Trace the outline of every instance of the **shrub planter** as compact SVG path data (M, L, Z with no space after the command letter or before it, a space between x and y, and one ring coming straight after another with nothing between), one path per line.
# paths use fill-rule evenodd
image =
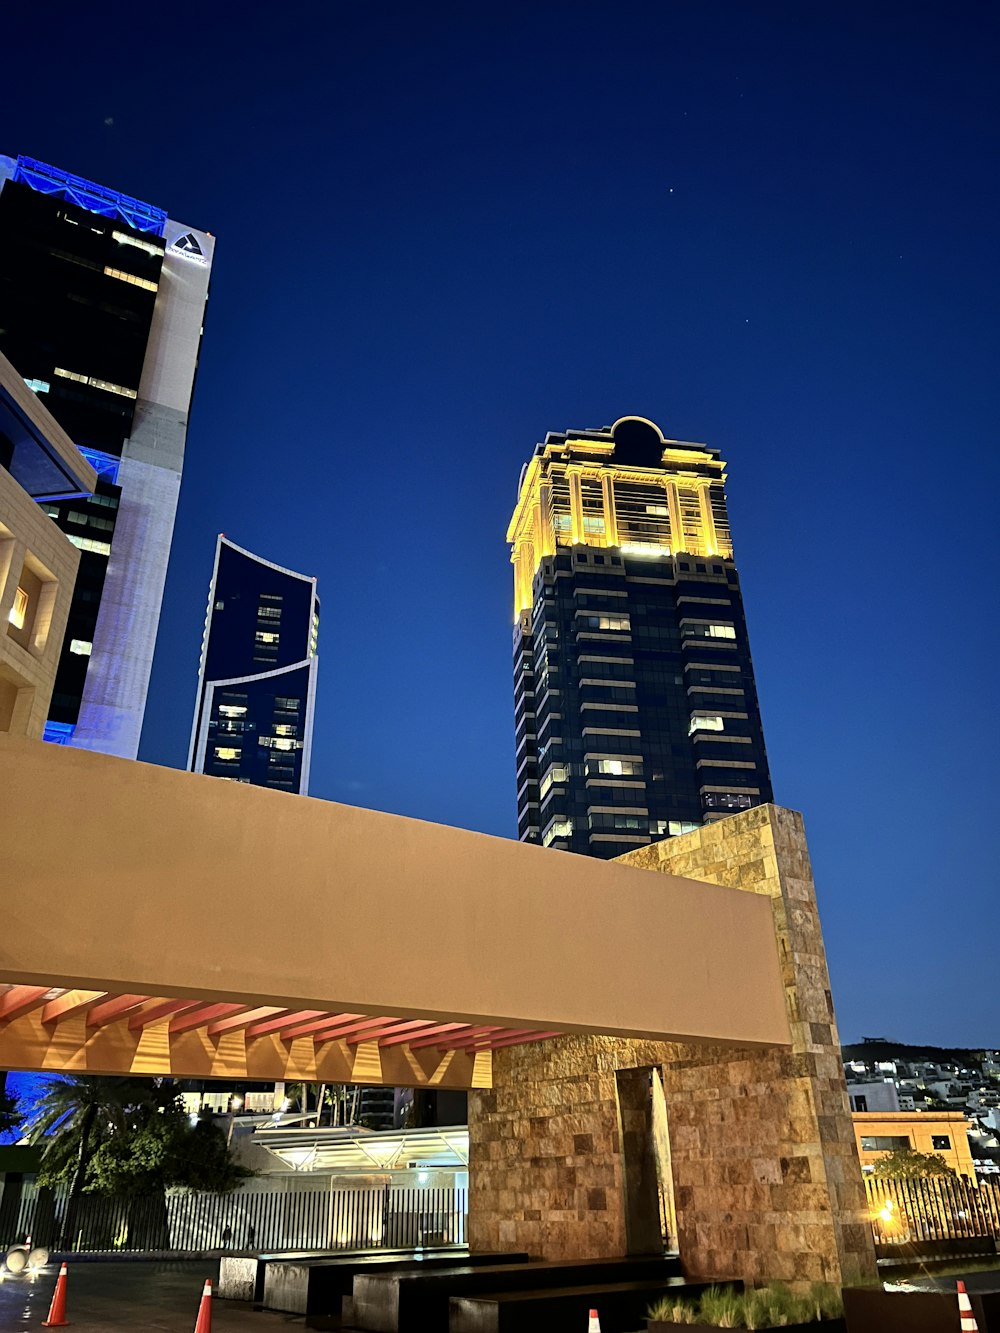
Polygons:
M680 1329L684 1329L688 1333L740 1333L740 1331L715 1325L700 1324L679 1324L673 1321L647 1320L647 1333L676 1333ZM790 1325L784 1325L772 1333L846 1333L846 1326L843 1318ZM759 1333L770 1333L765 1328Z

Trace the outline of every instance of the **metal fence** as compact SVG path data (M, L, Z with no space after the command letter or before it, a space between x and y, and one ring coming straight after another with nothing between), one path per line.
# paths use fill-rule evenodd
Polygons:
M885 1179L866 1176L865 1181L875 1241L880 1246L907 1243L978 1238L1000 1238L1000 1188L996 1183L984 1181L974 1185L963 1178L942 1175L907 1179Z
M271 1251L385 1249L466 1244L467 1191L463 1189L400 1188L389 1186L373 1189L306 1188L286 1191L245 1189L231 1194L181 1193L147 1197L84 1195L71 1207L65 1191L31 1190L20 1200L16 1215L0 1219L0 1250L31 1235L35 1244L82 1252L153 1251L189 1252L216 1249L250 1249Z

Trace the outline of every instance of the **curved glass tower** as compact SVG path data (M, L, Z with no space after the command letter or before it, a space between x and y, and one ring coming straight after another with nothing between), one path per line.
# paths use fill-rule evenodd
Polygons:
M220 534L211 584L188 763L189 770L255 785L307 795L318 660L316 653L319 619L316 579L284 568L251 553Z

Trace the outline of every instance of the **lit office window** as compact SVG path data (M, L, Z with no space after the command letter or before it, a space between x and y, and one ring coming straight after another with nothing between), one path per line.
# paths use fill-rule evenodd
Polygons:
M216 746L214 749L214 754L216 758L227 761L238 760L241 756L241 750L239 747L223 746Z
M732 624L696 622L698 623L688 622L682 625L682 635L686 637L703 637L735 640L736 636L735 628Z
M70 643L70 651L75 654L89 657L92 653L92 642L79 639L72 639Z
M629 616L589 616L583 618L583 623L587 628L608 631L630 631L631 627Z
M281 615L281 608L261 605L259 605L257 611L258 618L265 619L280 619Z
M720 715L696 714L690 718L689 735L693 735L697 731L707 731L722 732L724 728L724 720Z
M155 257L163 258L164 250L154 244L118 231L112 231L112 238L121 244L139 249Z
M96 377L92 377L79 373L56 367L53 373L58 377L84 384L109 392L132 399L137 399L137 391Z
M642 776L642 761L625 759L602 759L598 761L597 768L598 773L613 776Z
M79 549L85 551L109 557L111 550L110 543L72 534L65 534L67 539Z
M543 799L553 784L565 784L568 780L569 771L567 766L557 764L550 767L541 781L539 794Z
M247 706L239 705L219 704L219 713L223 716L229 718L244 717L247 711Z
M572 834L573 828L573 824L571 820L556 820L546 831L542 839L544 846L550 846L556 839L569 838Z
M49 382L35 378L25 378L24 382L35 394L39 394L49 392L51 387Z
M296 725L284 724L276 724L274 727L275 734L280 737L296 737L298 729Z
M137 287L154 292L158 291L158 284L128 272L105 266L104 274Z
M8 615L9 622L17 629L23 629L26 621L29 599L27 592L22 587L17 587L13 604Z
M257 644L277 645L280 637L277 632L258 631L255 634L255 640Z

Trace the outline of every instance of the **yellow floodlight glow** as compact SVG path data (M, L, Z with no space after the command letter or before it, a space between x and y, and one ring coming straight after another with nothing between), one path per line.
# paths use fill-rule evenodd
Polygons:
M582 440L570 436L541 446L522 471L517 501L507 532L514 572L514 622L533 607L535 576L543 560L574 547L619 550L624 556L656 559L685 554L698 558L731 559L732 551L724 493L725 469L716 452L666 440L659 428L653 426L665 446L658 466L640 466L616 459L614 439Z

